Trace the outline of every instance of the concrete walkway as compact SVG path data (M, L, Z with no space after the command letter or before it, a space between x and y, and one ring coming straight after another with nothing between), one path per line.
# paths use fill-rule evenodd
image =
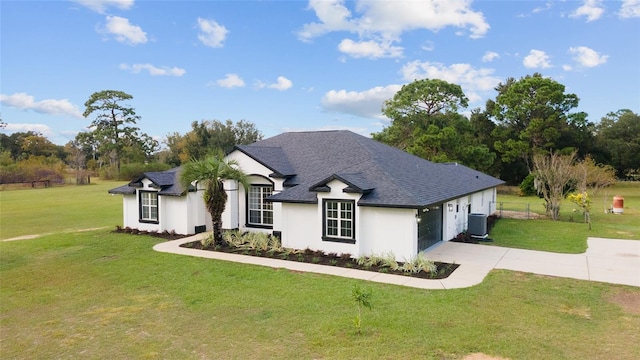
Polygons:
M595 238L588 238L588 250L582 254L562 254L500 247L449 242L445 242L427 252L427 256L430 260L460 264L449 278L439 280L421 279L405 276L290 261L185 248L180 247L181 244L198 240L207 235L200 234L188 238L160 243L153 247L156 251L229 261L291 270L339 276L370 281L427 289L448 289L469 287L480 283L492 269L504 269L546 275L635 286L640 287L640 241L632 240L618 240Z

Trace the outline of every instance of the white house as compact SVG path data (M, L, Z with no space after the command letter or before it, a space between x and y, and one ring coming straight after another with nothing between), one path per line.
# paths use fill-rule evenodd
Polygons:
M203 190L192 187L187 191L180 185L179 176L179 167L170 170L161 172L148 172L126 185L109 190L109 194L123 194L123 223L125 227L135 228L143 231L172 232L179 234L193 234L203 232L212 229L211 217L206 209L202 194Z
M327 252L346 253L356 256L392 252L400 262L441 241L449 240L467 229L468 215L472 213L489 215L495 212L496 188L503 181L458 164L440 164L431 162L349 131L288 132L250 145L237 146L225 158L238 161L239 166L249 177L250 187L246 190L233 181L224 182L228 197L223 219L223 228L267 232L280 237L284 247L301 249L310 248ZM124 194L125 226L147 228L150 224L143 222L145 193L153 192L159 184L151 179L159 173L149 173L143 178L110 192ZM171 224L181 224L181 230L196 230L196 226L204 226L201 210L190 210L192 215L185 210L193 207L185 203L200 201L200 193L187 192L181 210L171 208L180 204L176 201L158 201L156 225L161 225L163 231ZM197 221L188 216L197 216ZM176 170L173 174L177 183Z

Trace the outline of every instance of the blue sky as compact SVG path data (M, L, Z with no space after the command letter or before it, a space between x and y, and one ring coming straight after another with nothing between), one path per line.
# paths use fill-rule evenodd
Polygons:
M510 77L519 78L537 71L561 83L580 98L579 111L587 112L594 123L607 113L624 107L640 113L640 0L612 1L179 1L89 0L75 1L0 1L1 24L0 99L2 120L8 124L3 133L35 130L61 146L86 129L92 118L82 118L85 102L93 92L109 89L124 91L134 96L129 103L141 117L138 127L161 142L169 133L190 131L193 120L248 120L268 137L287 131L334 129L348 129L367 136L390 123L380 112L383 101L392 97L401 86L416 79L437 78L461 85L470 102L467 112L496 97L495 86Z

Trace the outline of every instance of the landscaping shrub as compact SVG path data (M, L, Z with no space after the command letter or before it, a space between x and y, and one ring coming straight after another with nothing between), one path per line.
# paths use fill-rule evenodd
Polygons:
M538 195L534 185L534 181L535 179L534 175L530 173L523 180L520 184L519 186L520 190L520 195L523 196L536 196Z

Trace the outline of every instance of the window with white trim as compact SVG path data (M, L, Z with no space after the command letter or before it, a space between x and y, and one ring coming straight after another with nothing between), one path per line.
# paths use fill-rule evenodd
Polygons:
M271 227L273 224L273 204L265 199L273 194L273 187L264 185L250 185L248 192L248 219L247 221L248 225L259 226L267 226Z
M324 200L324 222L323 230L325 240L334 241L342 241L351 243L355 243L355 216L354 209L355 205L354 201L330 200Z
M154 222L158 222L158 196L157 192L140 191L140 221Z

